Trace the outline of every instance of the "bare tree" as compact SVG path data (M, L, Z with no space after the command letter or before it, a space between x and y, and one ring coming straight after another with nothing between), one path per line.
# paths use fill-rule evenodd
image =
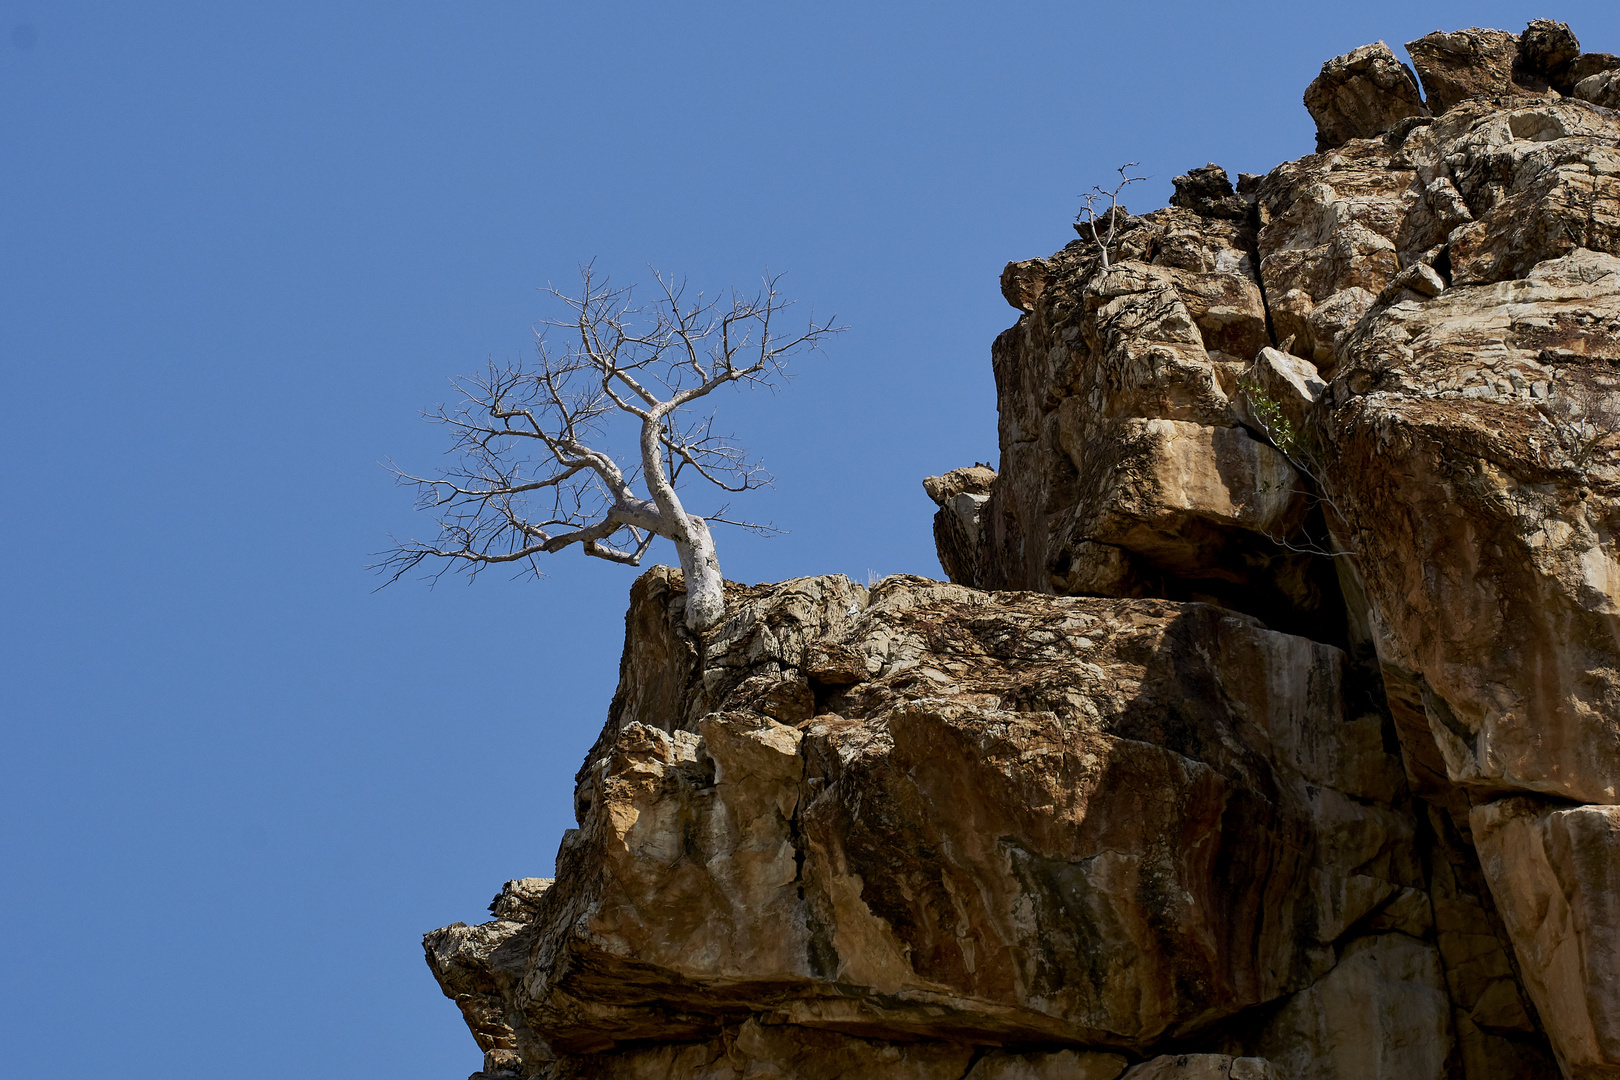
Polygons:
M1088 234L1101 254L1102 266L1105 270L1110 267L1109 247L1113 244L1121 218L1126 217L1126 210L1118 204L1118 196L1128 185L1148 178L1143 176L1130 176L1128 171L1139 166L1139 162L1129 162L1117 169L1122 181L1110 190L1097 185L1091 191L1080 195L1086 204L1076 218L1075 229L1084 239ZM1098 221L1106 223L1106 232L1099 232Z
M730 384L756 386L781 381L787 359L844 328L811 318L804 329L784 334L777 328L791 302L783 299L772 276L757 295L688 299L685 284L655 273L659 296L645 307L634 306L631 288L614 289L587 265L578 295L549 290L572 314L566 320L548 320L537 333L535 362L502 366L491 363L486 374L452 381L464 400L453 412L441 406L425 418L449 426L460 465L433 478L394 470L400 481L418 489L418 508L434 511L440 535L434 543L402 542L376 566L394 581L426 560L443 561L434 578L453 568L475 573L491 564L517 562L539 577L537 558L577 544L586 555L637 566L656 536L673 541L686 580L686 625L699 632L718 623L724 615L723 581L709 525L723 523L766 532L767 527L729 518L724 507L704 516L688 513L678 492L691 479L733 493L769 484L771 477L728 437L715 431L711 393ZM614 419L627 419L639 430L635 463L627 469L604 448ZM567 344L559 351L547 341L546 330L567 332ZM689 414L700 403L711 405L702 416Z

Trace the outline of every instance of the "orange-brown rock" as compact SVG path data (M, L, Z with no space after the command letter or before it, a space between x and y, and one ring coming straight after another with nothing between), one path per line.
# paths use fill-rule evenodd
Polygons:
M1018 320L993 343L1001 458L927 479L941 563L953 585L899 576L867 590L838 576L727 590L727 620L701 637L685 630L681 577L660 567L633 586L618 693L574 792L578 826L563 838L554 878L510 881L484 923L429 933L428 963L485 1051L484 1077L615 1077L1158 1080L1620 1080L1620 148L1613 55L1585 51L1565 24L1536 19L1520 34L1476 29L1430 35L1408 46L1429 100L1383 45L1330 60L1307 93L1320 151L1233 184L1213 163L1175 177L1170 208L1119 215L1107 250L1088 232L1054 255L1009 263L1000 285Z
M987 593L910 578L889 579L870 594L842 578L814 578L735 594L732 615L703 645L703 663L655 643L682 635L669 571L656 569L638 585L625 654L672 664L661 684L685 686L660 716L623 703L580 778L580 828L563 840L556 879L514 924L446 928L428 937L433 967L495 1055L539 1038L550 1058L638 1061L638 1043L709 1044L744 1020L868 1039L922 1038L969 1047L1023 1042L1139 1050L1220 1026L1244 1009L1303 989L1333 965L1333 943L1421 878L1397 760L1384 748L1379 718L1346 713L1343 653L1208 605ZM810 671L829 648L864 661L858 682L827 685ZM771 718L784 686L809 688L814 716ZM512 940L527 942L524 963L513 959ZM643 1075L628 1063L600 1075Z
M1438 297L1402 302L1368 316L1343 348L1326 415L1323 475L1372 602L1381 662L1419 677L1428 730L1449 779L1480 792L1536 791L1588 803L1620 799L1620 558L1612 533L1620 492L1613 423L1620 406L1620 258L1585 251L1542 263L1522 281L1449 289Z

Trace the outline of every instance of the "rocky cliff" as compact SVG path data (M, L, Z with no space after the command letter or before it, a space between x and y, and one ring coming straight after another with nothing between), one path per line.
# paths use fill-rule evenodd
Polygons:
M728 619L699 639L685 631L679 573L657 568L633 587L619 691L576 783L578 826L563 838L555 878L508 881L482 926L453 925L426 936L428 965L486 1053L481 1077L863 1077L926 1080L1430 1080L1620 1076L1620 262L1620 58L1582 51L1567 26L1538 19L1518 35L1474 28L1408 43L1416 76L1380 42L1328 61L1304 97L1318 128L1317 152L1233 184L1213 164L1178 177L1169 209L1120 218L1107 252L1087 233L1055 255L1008 265L1001 290L1021 316L993 345L1002 460L928 479L945 582L897 576L868 589L834 576L728 590Z

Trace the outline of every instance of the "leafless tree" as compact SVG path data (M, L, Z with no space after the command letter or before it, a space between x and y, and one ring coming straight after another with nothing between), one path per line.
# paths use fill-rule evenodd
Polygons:
M1130 162L1117 168L1122 181L1110 190L1095 185L1091 191L1080 195L1086 204L1076 219L1075 228L1084 239L1088 234L1100 252L1103 269L1110 267L1109 247L1113 244L1120 220L1127 214L1118 202L1119 195L1128 185L1148 178L1141 176L1130 176L1128 171L1139 166L1139 162ZM1106 225L1106 232L1100 232L1098 228L1099 220Z
M723 523L766 532L766 527L727 517L725 507L703 517L687 512L678 490L697 480L725 492L743 492L769 483L771 478L730 437L715 431L711 394L727 385L760 386L783 380L788 358L844 328L811 318L801 331L780 332L788 302L778 291L778 277L768 277L757 294L688 298L685 284L656 273L657 299L636 307L631 288L616 289L586 266L578 295L549 290L571 313L568 319L548 320L537 333L533 364L490 365L485 374L452 382L464 400L453 411L441 406L425 418L450 428L459 466L430 478L393 469L401 482L417 488L419 508L435 512L440 537L431 543L406 540L376 565L394 581L426 560L443 562L435 577L453 568L475 573L493 563L520 563L539 576L536 558L577 544L586 555L637 566L657 536L674 542L687 587L686 623L697 632L717 624L724 615L723 581L709 525ZM615 419L639 429L635 464L627 468L605 449ZM546 336L564 331L567 343L559 351ZM700 416L691 411L700 404L711 406Z

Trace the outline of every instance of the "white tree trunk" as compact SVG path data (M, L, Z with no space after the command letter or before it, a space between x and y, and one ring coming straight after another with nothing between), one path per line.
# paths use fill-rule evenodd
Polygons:
M711 534L702 518L687 516L692 543L675 542L686 584L687 600L685 618L688 629L700 633L719 623L725 615L724 584Z
M671 406L666 403L653 408L644 421L640 439L645 479L663 525L658 532L675 543L687 588L686 625L695 633L700 633L719 623L724 615L723 581L710 531L703 519L686 513L663 468L660 438L664 417Z

